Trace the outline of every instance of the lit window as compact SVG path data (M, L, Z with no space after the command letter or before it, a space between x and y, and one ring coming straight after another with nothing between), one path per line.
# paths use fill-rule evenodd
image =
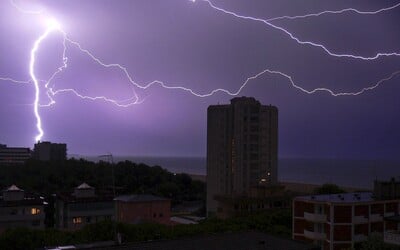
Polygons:
M81 224L82 222L82 218L80 217L74 217L73 220L73 224Z
M40 209L36 208L31 208L31 213L32 215L36 215L40 213Z

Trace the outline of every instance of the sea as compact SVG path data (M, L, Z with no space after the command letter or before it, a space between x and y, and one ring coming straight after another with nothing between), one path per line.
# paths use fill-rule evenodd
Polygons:
M340 159L306 159L284 158L279 160L278 167L278 181L311 184L319 184L332 183L344 187L350 187L364 189L372 189L374 180L388 180L392 178L400 179L400 161L376 160L362 160ZM150 166L158 165L174 173L184 173L196 175L206 175L206 157L148 157L140 157L114 156L114 162L129 160L136 163L143 163ZM81 157L93 161L98 161L97 157Z

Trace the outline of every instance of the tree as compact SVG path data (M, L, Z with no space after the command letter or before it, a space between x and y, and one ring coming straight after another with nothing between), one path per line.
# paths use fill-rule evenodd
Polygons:
M317 194L332 194L345 193L345 191L335 184L326 183L328 184L324 184L320 187L314 189L314 193Z

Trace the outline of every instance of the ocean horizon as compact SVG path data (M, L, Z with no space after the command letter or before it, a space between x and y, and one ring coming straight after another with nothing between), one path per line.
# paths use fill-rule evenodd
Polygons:
M316 184L333 183L345 187L350 187L366 189L372 189L374 180L388 180L391 178L400 178L400 161L390 160L363 160L341 159L315 159L293 158L281 158L278 164L278 181L312 184ZM118 162L127 160L137 163L142 163L151 166L159 166L173 173L184 173L198 175L206 175L206 157L175 157L153 156L114 156L114 162ZM68 157L81 158L96 162L102 159L94 156L71 155Z

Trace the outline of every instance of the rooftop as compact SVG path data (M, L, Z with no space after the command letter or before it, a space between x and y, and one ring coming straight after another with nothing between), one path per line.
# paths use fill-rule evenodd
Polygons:
M80 189L93 189L93 187L84 182L85 183L83 183L77 187L75 188Z
M302 196L296 197L296 200L317 201L324 202L347 203L362 202L367 202L374 201L373 194L372 192L355 192L353 193L331 194L318 195L314 195Z
M138 194L136 195L124 195L116 197L114 200L118 201L127 202L142 202L159 201L164 201L169 200L165 198L152 195L142 194Z
M15 191L25 191L19 188L15 185L11 185L10 187L5 190L5 191L9 192L7 191L12 191L10 192Z

